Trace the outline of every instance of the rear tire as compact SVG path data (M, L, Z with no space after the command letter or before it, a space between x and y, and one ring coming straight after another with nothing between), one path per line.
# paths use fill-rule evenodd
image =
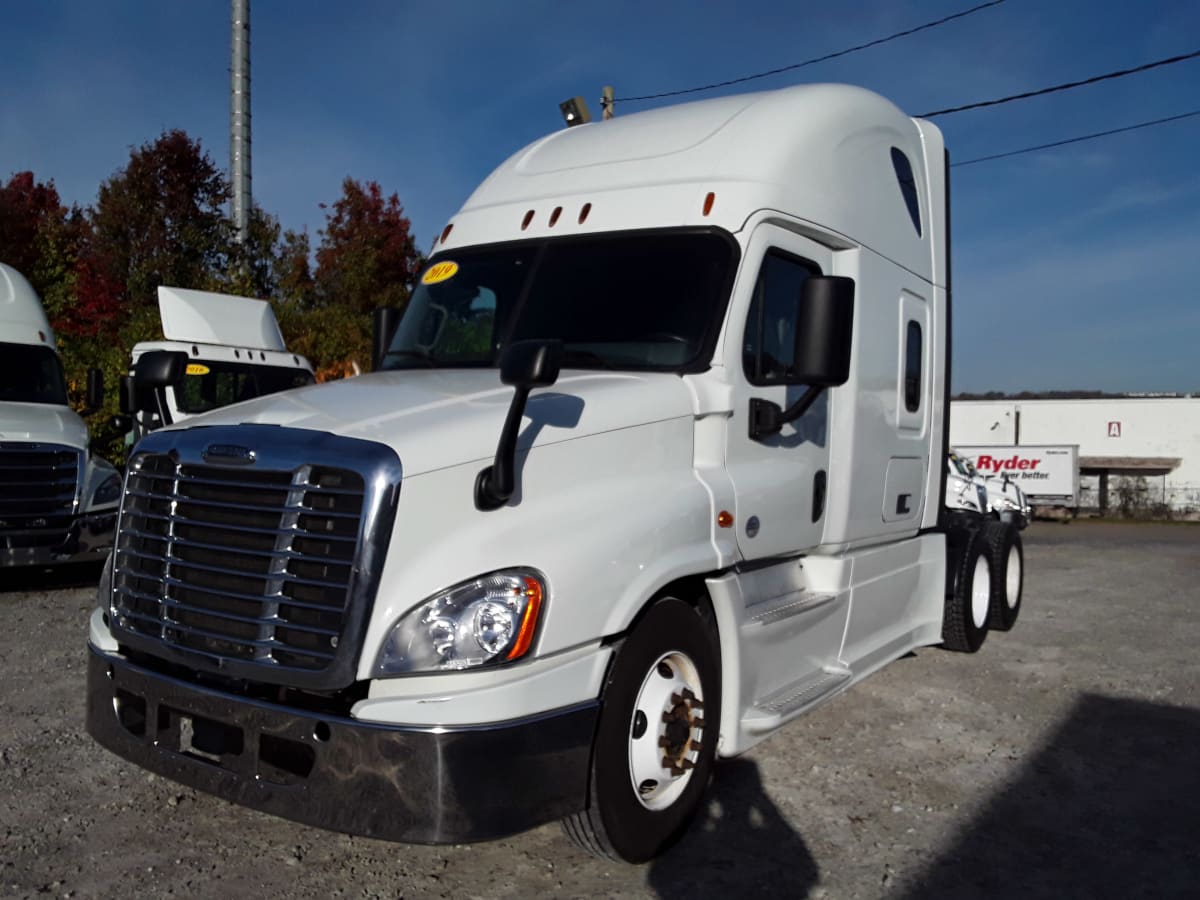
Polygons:
M1023 546L1016 524L992 523L984 529L988 557L991 568L991 595L988 620L989 630L1006 631L1011 629L1019 617L1023 588Z
M971 534L958 565L951 594L946 599L942 628L943 646L948 650L974 653L981 647L987 636L992 584L991 571L985 535L989 526L986 524Z
M715 636L698 610L683 601L668 597L655 603L620 646L604 689L603 702L593 749L588 808L562 821L564 832L573 843L592 855L639 864L657 856L677 839L692 819L710 778L719 731L720 713L720 668Z

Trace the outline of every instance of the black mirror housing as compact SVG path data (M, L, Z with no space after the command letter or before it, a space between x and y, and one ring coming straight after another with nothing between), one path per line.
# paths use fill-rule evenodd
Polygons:
M524 340L512 343L505 350L500 363L500 375L502 383L520 388L548 387L556 382L561 368L562 342L558 340Z
M814 276L805 280L798 302L792 377L795 381L815 386L832 387L844 384L849 379L853 323L855 281L845 276Z
M133 377L137 386L143 388L163 388L182 383L186 372L187 360L186 353L179 351L156 350L147 352L141 355L135 364Z
M104 400L104 383L103 374L100 369L94 367L87 370L86 405L85 416L96 412L102 407Z
M380 307L373 310L372 347L372 371L378 371L383 358L399 324L402 314L401 310L391 307Z

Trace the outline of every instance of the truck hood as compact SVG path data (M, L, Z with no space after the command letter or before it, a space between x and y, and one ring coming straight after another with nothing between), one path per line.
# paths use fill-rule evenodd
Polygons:
M400 458L407 477L493 456L514 390L500 383L497 369L381 372L267 396L190 418L184 427L242 424L267 424L322 431L391 445ZM527 405L518 445L521 450L694 414L691 390L678 375L666 373L573 372L564 372L553 387L533 390Z
M26 441L66 445L78 449L86 448L88 440L86 426L80 416L68 407L49 404L4 402L0 406L0 441Z

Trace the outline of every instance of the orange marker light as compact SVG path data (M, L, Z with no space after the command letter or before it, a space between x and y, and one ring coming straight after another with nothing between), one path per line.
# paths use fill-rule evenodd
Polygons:
M440 243L445 243L451 232L453 227L453 223L446 225L440 237Z
M734 517L729 511L723 510L718 514L717 521L718 526L722 528L731 528L734 522Z
M579 224L583 224L587 218L593 205L589 202L583 205L579 214L578 221Z
M530 577L524 577L524 581L527 604L520 626L517 638L512 648L505 658L509 660L516 660L525 654L531 646L537 623L543 595L541 584L535 579Z
M521 230L526 230L531 223L535 214L535 210L531 209L526 212L526 213L522 221Z
M715 192L708 192L705 198L702 211L703 215L707 217L710 213L713 207L715 199Z
M560 206L554 209L551 214L549 220L549 224L552 228L556 224L562 212L562 207Z

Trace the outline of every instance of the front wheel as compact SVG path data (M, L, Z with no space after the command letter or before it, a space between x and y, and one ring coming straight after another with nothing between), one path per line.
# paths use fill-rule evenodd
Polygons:
M653 605L621 645L606 684L592 760L588 808L563 821L564 831L574 843L594 855L638 863L654 858L678 838L694 815L709 779L716 749L720 716L720 673L715 635L697 609L681 600L666 597Z

